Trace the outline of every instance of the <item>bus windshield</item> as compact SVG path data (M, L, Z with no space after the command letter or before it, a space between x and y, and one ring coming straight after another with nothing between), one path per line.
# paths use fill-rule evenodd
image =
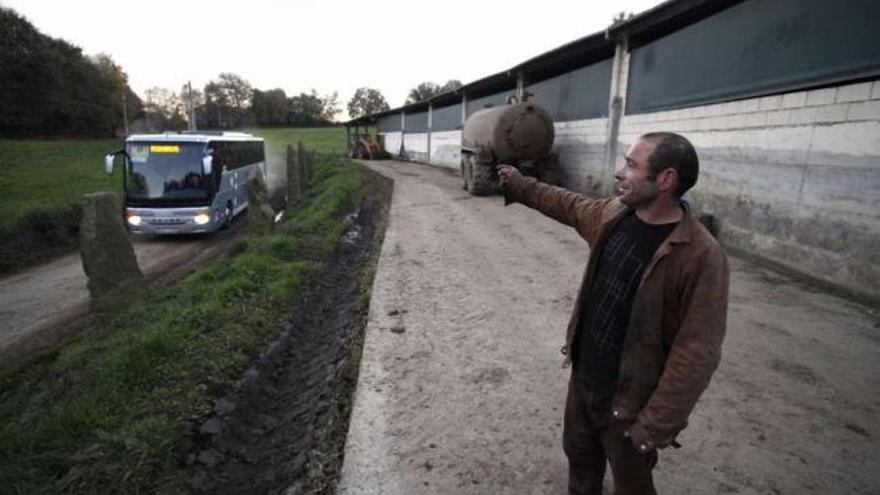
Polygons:
M205 147L205 143L141 142L127 143L126 149L130 163L130 171L127 178L126 190L128 199L136 201L167 200L177 203L206 200L210 197L209 181L204 177L202 163Z

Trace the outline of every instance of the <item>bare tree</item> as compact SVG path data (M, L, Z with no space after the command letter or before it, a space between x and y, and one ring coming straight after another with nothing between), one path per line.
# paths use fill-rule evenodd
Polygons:
M143 105L147 128L157 131L180 130L186 128L186 121L184 115L184 109L182 100L173 92L166 88L158 87L151 87L145 91L145 100Z
M322 117L326 120L331 122L335 120L337 114L341 111L338 99L338 92L333 91L333 93L326 95L321 98L322 104Z

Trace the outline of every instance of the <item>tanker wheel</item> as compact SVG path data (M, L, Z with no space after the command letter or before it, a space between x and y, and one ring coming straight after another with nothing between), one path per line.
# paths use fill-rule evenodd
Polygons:
M471 173L469 179L469 192L474 195L489 195L495 193L497 189L493 177L493 168L491 164L478 161L471 159Z
M471 188L469 188L471 169L470 165L471 159L469 155L462 155L460 162L460 169L462 181L462 189L467 191Z

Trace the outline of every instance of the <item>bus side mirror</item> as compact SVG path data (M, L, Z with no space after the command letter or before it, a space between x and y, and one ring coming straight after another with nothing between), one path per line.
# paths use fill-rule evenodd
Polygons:
M211 155L207 155L202 158L203 173L207 176L212 174L212 169L213 159Z
M112 175L114 168L114 160L117 153L110 153L105 156L105 170L108 175Z

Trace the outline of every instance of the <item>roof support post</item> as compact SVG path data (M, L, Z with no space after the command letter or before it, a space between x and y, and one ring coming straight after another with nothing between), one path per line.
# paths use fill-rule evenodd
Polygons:
M609 109L606 132L605 161L606 167L604 193L613 194L614 175L616 167L620 124L625 110L625 99L627 90L629 66L630 60L627 35L623 33L616 40L616 47L613 61L609 100Z
M467 119L467 106L468 100L466 91L462 91L461 112L461 121L462 129Z
M428 106L427 119L427 163L431 163L432 154L431 151L432 131L433 127L433 104L429 102Z
M405 136L406 124L405 111L400 111L401 123L401 134L400 147L398 155L400 159L405 159L406 155L405 144Z
M525 99L525 78L524 74L522 70L517 70L516 94L516 98L518 102L523 102Z

